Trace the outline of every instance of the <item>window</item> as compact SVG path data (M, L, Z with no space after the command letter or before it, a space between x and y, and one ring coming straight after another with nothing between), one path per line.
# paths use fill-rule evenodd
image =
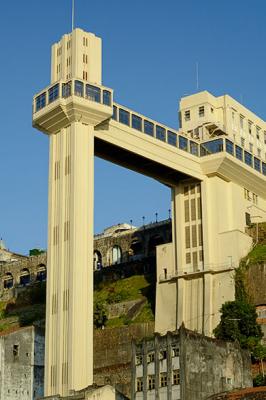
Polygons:
M19 355L19 345L18 344L14 344L13 347L13 356L16 357Z
M241 137L241 146L244 147L245 147L245 139Z
M261 157L261 149L257 149L257 153L258 157Z
M142 131L142 121L141 117L138 116L134 114L132 114L132 128L136 129L140 131Z
M167 140L168 144L169 144L176 147L177 145L177 136L174 132L168 131L167 134Z
M88 77L87 72L88 71L83 71L83 80L88 80L87 77Z
M204 106L200 106L198 110L199 114L199 117L204 117L205 113Z
M234 146L232 142L227 139L226 140L226 152L232 155L234 155Z
M137 389L136 387L137 392L139 392L143 391L143 378L137 378Z
M198 156L198 144L192 141L190 141L190 153L194 155Z
M187 226L185 228L185 245L187 249L190 248L190 228L191 227Z
M258 203L258 194L257 196L254 192L253 195L253 196L252 200L255 205L259 204Z
M141 365L143 361L143 359L142 355L137 355L136 358L136 365Z
M99 88L92 85L86 84L86 95L85 97L92 101L100 103L101 101L101 90Z
M149 363L154 362L155 358L155 356L154 352L152 352L148 354L147 357L147 362Z
M177 347L173 347L172 350L172 357L179 357L179 348Z
M13 284L14 282L12 274L8 272L8 273L5 274L3 279L3 283L4 289L9 289L13 287Z
M186 264L190 264L191 262L191 254L190 253L186 253Z
M109 106L111 106L111 92L106 90L103 90L103 104Z
M259 172L261 172L261 163L259 159L255 157L254 158L254 169Z
M119 109L119 122L129 126L129 112L125 110L121 109Z
M155 375L148 375L148 390L151 390L155 389Z
M154 136L154 125L153 123L146 120L144 120L144 133L145 133L151 136Z
M113 112L112 119L117 120L117 107L115 106L113 106Z
M71 94L71 82L72 81L68 82L62 85L62 94L63 98L66 98L70 96Z
M161 350L160 353L159 357L161 361L162 360L167 358L167 351L165 350Z
M36 97L35 103L36 107L36 112L45 107L46 105L46 92L43 93Z
M185 137L179 136L179 147L182 151L183 150L187 151L188 149L188 141Z
M240 115L240 132L243 133L244 129L244 116Z
M250 121L248 121L248 131L251 136L252 134L252 122Z
M156 138L162 141L165 141L166 137L166 130L163 128L159 126L156 126Z
M232 111L232 127L234 131L236 128L235 113L236 112Z
M242 161L243 159L243 151L241 147L237 146L235 146L235 152L236 158Z
M83 94L84 89L84 85L83 82L76 80L75 81L75 95L82 97L83 97L84 93Z
M244 153L244 160L247 165L252 166L252 155L246 151Z
M185 111L184 115L185 117L185 121L189 121L190 119L190 110L186 110L188 111Z
M246 200L251 200L251 196L249 190L248 191L245 187L244 192L244 196Z
M48 90L48 94L49 102L50 103L56 100L59 96L59 84L57 84L55 85Z
M265 176L266 174L266 163L262 162L262 172Z
M246 225L249 226L251 225L251 219L250 214L246 212L245 215Z
M200 149L200 155L203 156L220 152L224 151L223 150L223 140L221 139L217 139L215 140L201 144Z
M260 127L256 126L256 137L259 141L260 137L260 129L261 131Z
M179 369L177 370L173 370L173 385L179 385L180 383L180 371Z
M162 387L166 387L167 385L167 373L160 373L160 386Z

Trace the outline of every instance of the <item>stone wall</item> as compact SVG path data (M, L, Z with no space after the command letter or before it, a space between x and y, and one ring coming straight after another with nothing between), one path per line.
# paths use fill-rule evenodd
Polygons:
M216 395L208 398L208 400L265 400L266 398L266 387L259 387L255 388L251 388L243 389L238 391Z

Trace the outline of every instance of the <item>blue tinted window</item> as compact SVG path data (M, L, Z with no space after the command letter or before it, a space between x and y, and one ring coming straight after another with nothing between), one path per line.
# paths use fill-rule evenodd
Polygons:
M112 119L117 120L117 107L115 106L113 106L113 112Z
M36 97L36 101L35 99L36 105L36 112L45 107L46 105L46 92L43 93Z
M183 150L188 151L188 141L185 137L179 136L179 148Z
M262 162L262 172L265 176L266 174L266 163Z
M140 131L142 131L142 120L139 116L132 114L132 128L136 129Z
M156 126L156 138L160 140L165 141L166 137L166 130L163 128L159 126Z
M243 161L243 149L240 147L236 145L235 148L235 154L236 158L237 158L242 161Z
M55 85L48 90L48 94L49 102L50 103L56 100L59 96L59 84L57 84Z
M145 133L151 136L154 136L154 124L146 120L144 120L144 133Z
M230 141L227 139L226 140L226 152L232 155L234 155L234 144Z
M110 106L111 104L111 92L106 90L103 90L103 104L108 105L106 106Z
M119 109L119 122L123 123L124 124L129 126L129 112L125 110L121 109Z
M215 140L201 144L200 149L200 155L203 156L204 156L220 152L224 151L223 150L223 139L217 139Z
M86 84L86 95L85 97L92 101L100 103L101 101L101 90L99 88L92 85Z
M247 165L252 166L252 155L246 151L244 153L244 160Z
M260 160L255 157L254 158L254 166L255 170L258 170L256 171L261 172L261 164Z
M72 81L68 82L62 85L62 96L65 98L69 97L71 94L71 82Z
M176 147L177 145L177 137L176 133L169 131L167 133L167 142L172 145Z
M83 92L84 85L83 82L79 81L76 80L75 83L75 95L83 97L84 93Z
M194 155L198 156L198 144L196 142L190 141L190 153Z

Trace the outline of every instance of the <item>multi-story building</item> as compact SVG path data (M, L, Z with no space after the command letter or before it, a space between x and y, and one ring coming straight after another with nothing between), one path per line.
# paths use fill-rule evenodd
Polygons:
M187 330L182 327L177 331L171 332L164 336L156 335L139 343L132 342L132 400L151 400L155 399L166 400L203 400L214 394L234 389L252 386L252 379L250 367L250 357L248 352L241 350L237 344L215 340Z

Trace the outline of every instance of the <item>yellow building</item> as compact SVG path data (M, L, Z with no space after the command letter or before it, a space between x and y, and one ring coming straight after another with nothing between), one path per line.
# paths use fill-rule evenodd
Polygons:
M52 47L51 85L34 95L33 108L33 126L48 135L50 141L47 294L45 377L45 395L67 395L73 390L80 390L92 384L93 294L93 211L94 181L93 160L96 155L151 177L170 187L172 191L173 244L158 246L157 271L156 330L160 332L177 329L183 321L188 328L210 335L218 321L221 304L234 298L233 271L239 261L251 248L253 239L244 232L248 223L266 221L266 171L264 133L265 123L228 96L216 98L206 91L182 99L180 105L181 130L175 130L114 102L112 90L101 85L101 38L76 28Z

